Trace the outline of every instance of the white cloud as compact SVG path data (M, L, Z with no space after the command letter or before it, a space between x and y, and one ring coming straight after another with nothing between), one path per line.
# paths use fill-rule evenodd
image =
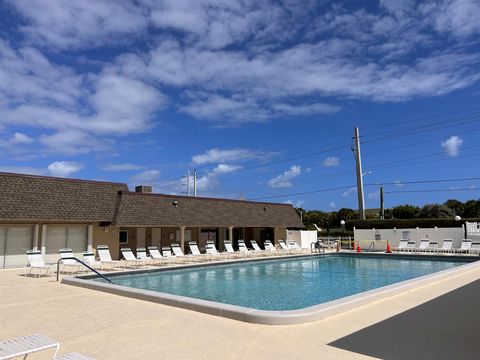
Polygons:
M27 135L22 133L16 132L12 137L10 140L11 143L16 144L29 144L33 142L35 140L33 139Z
M451 34L456 37L466 37L480 34L480 21L478 21L478 15L480 12L480 3L476 0L445 0L440 2L428 2L419 7L421 11L432 23L433 28L439 32Z
M396 187L404 187L404 184L399 180L395 180L394 182Z
M352 187L348 189L342 193L342 197L347 197L356 192L356 187Z
M451 137L441 143L442 148L443 148L448 156L454 157L458 156L460 148L463 142L463 140L458 136L451 136Z
M127 163L123 163L125 164L108 164L101 167L101 170L106 171L118 172L125 171L140 170L144 168L144 166L133 164Z
M49 134L44 134L38 141L49 150L71 155L111 149L112 138L106 140L105 136L130 134L145 131L153 126L152 121L154 114L167 106L168 100L159 90L143 81L116 74L114 68L106 68L99 75L89 74L76 75L72 69L51 63L42 53L35 49L27 47L14 49L4 41L0 40L0 127L19 126L48 130ZM19 133L17 140L28 141L26 137ZM36 149L37 156L40 149Z
M272 188L279 188L292 187L292 180L300 175L302 172L301 166L292 165L289 170L288 170L277 176L273 178L268 181L267 185Z
M207 150L204 154L194 155L192 158L193 163L197 164L218 163L223 163L235 161L242 161L256 159L264 159L272 155L268 153L264 153L260 151L245 149L235 148L237 149L224 149L215 148Z
M295 200L297 201L291 200L287 200L283 202L283 203L292 205L293 207L298 208L302 207L304 205L305 201L301 200Z
M324 161L324 166L329 167L335 167L339 165L340 163L340 158L338 157L327 157Z
M152 186L158 182L160 177L160 171L158 170L150 169L152 170L147 170L137 174L131 177L131 181L135 184L149 185L153 185Z
M235 172L241 169L242 168L241 166L224 164L219 164L213 169L213 173L216 174L225 174Z
M147 15L131 1L125 0L112 1L98 0L66 1L16 0L7 1L29 22L20 28L28 38L34 43L53 46L60 48L80 48L99 45L114 41L124 42L126 37L140 32L146 27L148 20Z
M379 2L380 6L384 8L388 11L394 14L401 15L405 12L412 11L415 7L415 0L380 0Z
M77 172L81 170L83 167L82 165L76 162L66 161L57 161L48 165L48 170L50 174L50 175L58 177L68 177L72 174Z
M335 202L329 202L328 207L332 209L335 209L337 206Z

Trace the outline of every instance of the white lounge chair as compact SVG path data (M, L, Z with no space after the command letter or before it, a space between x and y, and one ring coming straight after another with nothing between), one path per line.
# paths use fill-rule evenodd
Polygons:
M266 251L261 249L256 240L250 240L250 242L253 248L253 252L254 250L255 254L257 254L261 256L263 256L268 255Z
M59 249L60 256L62 259L61 268L60 266L61 271L59 272L64 272L74 274L78 273L80 270L80 264L75 260L69 258L71 258L75 257L71 248L61 248L63 249Z
M45 276L47 276L49 272L52 268L51 266L45 264L41 251L33 250L29 250L26 252L28 264L25 268L25 276L27 276L27 270L29 275L31 275L33 270L38 270L38 275L36 276L37 278L41 276L43 271L45 271Z
M425 252L438 252L438 243L435 241L429 241L429 243L425 250Z
M88 265L94 269L100 269L102 268L102 264L101 262L96 260L95 258L95 254L92 252L85 251L84 253L83 251L83 261Z
M208 261L212 259L212 258L210 255L206 254L202 254L199 249L197 243L194 241L189 241L188 244L192 255L191 258L195 261Z
M480 254L480 242L472 242L471 249L470 247L469 253L472 254Z
M265 240L264 244L265 248L265 250L272 254L277 255L277 250L270 240Z
M123 257L125 261L125 266L130 267L128 266L132 266L135 268L142 266L145 266L146 264L144 260L137 259L130 248L121 248L121 252Z
M280 248L284 254L291 254L292 250L288 247L285 241L286 240L279 240L278 242L280 246Z
M445 253L449 253L453 251L452 249L453 239L444 239L443 242L442 247L438 249L438 252Z
M408 241L406 246L405 251L410 252L412 252L416 250L416 242L414 241Z
M245 240L238 240L238 244L239 252L245 256L249 256L252 255L250 251L247 247L244 241Z
M108 245L98 245L97 248L97 253L99 257L99 259L102 265L102 269L105 270L112 270L116 268L121 268L125 269L125 263L121 261L116 260L112 260Z
M146 248L145 248L141 247L143 248L138 248L136 249L137 259L141 260L142 261L147 265L153 265L154 262L152 258L147 255L147 251Z
M51 339L39 333L30 335L18 337L16 338L3 341L0 342L0 359L10 359L18 357L23 356L24 360L30 354L41 351L51 349L55 349L55 354L54 352L53 359L57 354L60 346L59 342Z
M191 257L184 254L180 246L180 244L176 243L174 243L170 246L174 256L176 257L176 261L179 262L187 262L191 260Z
M226 255L228 254L224 253L220 253L217 249L214 241L208 240L206 246L206 253L210 255L212 258L213 259L219 258L222 256L227 257Z
M461 247L459 249L455 249L455 252L462 253L469 253L470 250L472 245L472 240L468 239L463 239L461 243Z
M236 258L242 255L238 252L234 251L232 243L230 240L225 240L224 242L224 246L227 253L229 257Z
M156 246L148 246L148 251L152 260L153 265L166 265L170 263L173 263L173 256L170 260L168 257L164 257Z
M419 247L414 250L417 252L424 252L427 248L428 247L430 242L429 239L422 239L421 238Z
M394 251L398 251L400 252L405 250L407 246L408 240L406 239L400 239L399 246L395 248L391 249Z

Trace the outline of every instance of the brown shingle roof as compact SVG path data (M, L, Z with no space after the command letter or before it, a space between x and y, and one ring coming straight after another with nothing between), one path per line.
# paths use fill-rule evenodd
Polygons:
M268 203L223 199L218 199L156 194L146 194L127 192L122 195L121 205L117 220L117 225L128 226L177 226L182 225L192 227L222 227L226 226L265 227L284 226L292 228L300 228L304 226L294 208L289 204ZM176 207L173 201L177 201Z
M239 227L266 227L283 226L293 228L299 228L304 226L293 207L287 204L266 203L223 199L217 199L156 194L129 193L127 184L57 178L51 177L4 173L0 173L0 221L25 222L110 222L122 226L150 226L154 227L167 226L212 227L234 226ZM178 202L176 207L173 203L174 199Z
M47 222L62 221L82 221L86 222L99 221L113 221L118 198L118 191L128 191L127 184L67 179L41 176L4 173L0 173L0 221L28 221L37 222L42 221Z

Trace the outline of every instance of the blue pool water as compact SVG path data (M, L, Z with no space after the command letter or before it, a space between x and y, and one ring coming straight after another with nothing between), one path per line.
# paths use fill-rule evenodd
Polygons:
M326 256L295 258L202 267L116 276L111 277L114 284L224 303L263 310L293 310L315 305L413 278L465 264L465 262L440 260L360 256L330 255Z

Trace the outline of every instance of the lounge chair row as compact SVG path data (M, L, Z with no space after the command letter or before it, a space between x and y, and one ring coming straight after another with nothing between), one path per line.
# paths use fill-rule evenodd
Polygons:
M401 239L398 247L393 249L394 251L403 252L422 252L445 253L470 254L480 254L480 242L474 242L470 239L463 239L459 248L453 248L453 239L444 239L441 247L438 247L438 242L427 239L421 239L418 248L415 241L410 241L405 239Z
M252 249L247 248L244 240L238 240L238 251L235 251L231 241L224 241L225 252L219 252L213 241L207 241L206 253L202 254L196 242L191 240L188 244L191 254L184 254L179 244L175 243L170 246L162 247L161 250L153 246L146 248L136 248L136 257L130 248L121 248L122 260L112 260L108 245L97 245L98 261L93 252L83 252L83 261L91 267L97 270L109 270L141 267L155 265L165 265L190 262L197 262L240 258L247 257L281 255L287 255L307 252L301 248L292 240L288 246L285 240L279 240L280 249L278 249L268 240L264 242L265 247L263 251L255 240L250 241ZM25 268L25 275L37 272L36 276L46 275L53 270L53 266L45 264L41 251L29 250L27 254L28 264ZM65 248L59 250L62 261L60 269L61 273L75 274L89 270L74 259L73 249Z
M52 359L55 360L95 360L94 359L78 353L68 353L56 358L56 356L60 347L60 343L41 334L33 334L31 335L23 336L3 341L0 341L0 360L13 359L22 356L24 360L30 354L51 349L55 351Z

